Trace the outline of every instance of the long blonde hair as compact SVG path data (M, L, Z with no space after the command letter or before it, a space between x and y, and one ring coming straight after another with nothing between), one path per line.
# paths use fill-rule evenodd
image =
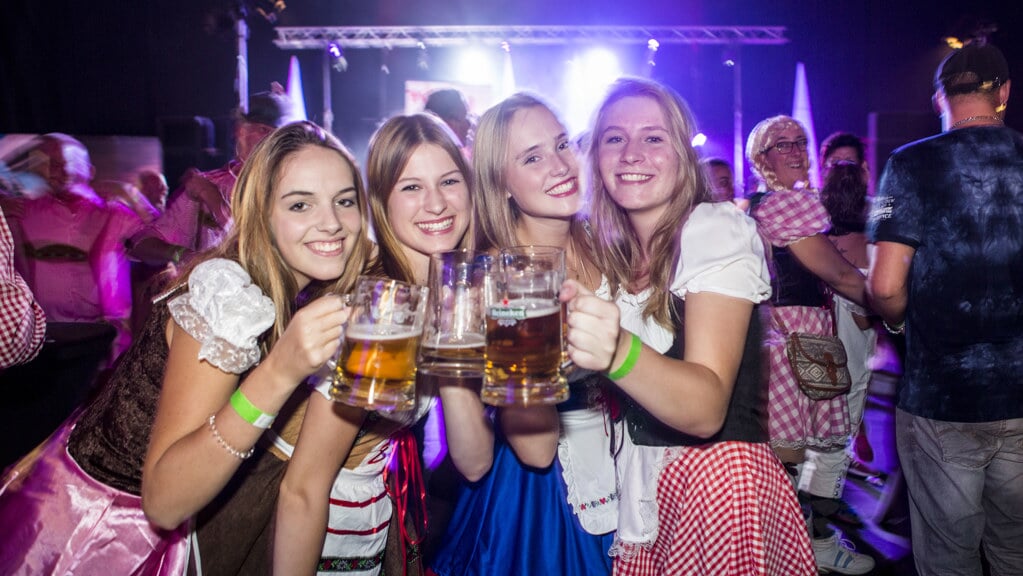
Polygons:
M415 284L414 272L400 242L395 235L387 215L387 204L397 182L416 149L422 144L433 144L439 146L450 156L465 179L469 195L469 201L474 201L472 174L451 130L441 121L430 115L420 114L394 116L383 123L371 137L367 162L368 197L376 237L380 250L377 261L382 274L393 279ZM472 240L472 222L460 242L458 248L467 247Z
M476 224L476 247L480 250L498 249L521 244L516 235L516 229L521 212L513 199L509 197L505 169L509 156L508 142L511 122L517 112L534 107L544 108L561 121L557 113L541 97L525 92L518 92L487 110L481 118L476 128L473 155L473 164L477 185L477 200L474 207L474 220ZM583 251L578 257L593 260L590 237L586 230L585 215L581 210L570 222L570 234L576 247Z
M373 246L367 237L366 194L359 169L354 157L338 139L311 122L301 121L286 125L276 130L259 143L244 165L233 190L231 207L234 223L227 237L219 247L208 252L189 266L179 278L178 285L184 284L190 272L198 262L214 258L225 258L237 261L261 290L273 301L276 312L275 324L263 339L264 351L269 350L284 331L290 321L298 294L298 286L289 266L279 251L270 226L274 190L280 179L283 166L294 155L307 147L316 146L336 152L352 171L360 209L361 231L351 239L355 244L342 274L336 281L310 287L312 294L328 291L343 293L350 292L369 257Z
M710 200L709 183L691 141L697 127L687 104L675 91L654 81L640 78L621 78L612 84L597 111L593 125L589 159L591 170L592 202L591 219L599 248L596 254L598 265L607 277L613 295L616 290L634 288L645 273L649 275L650 296L643 310L643 318L653 317L662 326L671 327L671 301L669 289L680 257L681 228L696 204ZM602 179L599 167L599 155L609 108L615 103L627 97L643 97L653 99L664 113L671 144L679 159L679 169L675 176L672 195L664 213L656 225L645 253L649 255L649 262L643 259L644 250L626 211L612 199Z

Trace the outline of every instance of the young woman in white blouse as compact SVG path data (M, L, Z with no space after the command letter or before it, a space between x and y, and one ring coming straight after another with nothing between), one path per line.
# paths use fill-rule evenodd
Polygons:
M693 573L708 574L816 574L807 531L783 467L766 442L759 363L759 325L754 307L770 295L769 281L762 245L753 222L731 205L709 202L708 184L689 141L696 129L686 104L675 92L651 80L626 78L614 82L597 111L590 150L593 192L591 221L597 238L597 258L608 281L593 295L578 287L568 306L570 352L578 364L605 368L622 393L623 440L616 464L621 490L618 532L613 550L616 575ZM596 331L576 329L597 322L618 321L612 352L599 341L582 337Z

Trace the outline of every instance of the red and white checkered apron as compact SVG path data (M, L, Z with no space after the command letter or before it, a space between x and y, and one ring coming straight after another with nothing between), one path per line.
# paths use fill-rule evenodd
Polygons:
M658 487L659 533L651 547L635 546L614 559L614 576L751 575L778 576L814 576L817 572L807 529L789 480L783 467L767 444L723 442L696 447L669 448L666 458L676 457L661 473Z

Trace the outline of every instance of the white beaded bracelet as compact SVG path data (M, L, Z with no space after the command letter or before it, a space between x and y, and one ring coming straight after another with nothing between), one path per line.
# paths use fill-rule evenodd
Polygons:
M886 321L882 319L882 324L887 332L893 335L900 335L904 333L905 329L905 319L901 322L894 325L895 326L891 325Z
M225 441L219 432L215 424L215 414L211 414L208 420L208 424L213 436L219 445L234 457L243 460L250 458L254 454L255 446L244 452L233 447Z

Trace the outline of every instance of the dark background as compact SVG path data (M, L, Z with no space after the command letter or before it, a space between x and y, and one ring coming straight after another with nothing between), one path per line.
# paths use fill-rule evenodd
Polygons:
M948 50L940 39L947 35L965 36L979 20L996 24L992 39L1007 54L1014 77L1023 78L1023 0L952 2L908 0L832 0L828 1L706 0L655 1L631 0L523 0L515 3L474 0L331 0L290 0L276 23L285 26L520 24L597 25L740 25L785 26L790 43L780 46L745 46L741 52L745 135L758 120L779 113L791 113L796 62L805 62L818 140L838 129L868 135L868 114L880 113L878 151L940 130L930 106L931 80L936 65ZM179 117L203 116L214 119L216 133L207 163L220 163L230 149L230 114L235 104L235 36L230 15L237 3L224 0L6 0L0 23L0 134L59 131L80 135L153 135ZM331 74L335 133L361 155L371 130L384 116L402 110L405 79L446 80L439 64L424 72L415 65L416 50L396 49L385 56L391 74L379 72L385 57L380 50L348 50L348 72ZM704 129L731 159L732 106L732 70L722 65L722 45L664 45L659 52L654 77L675 87L689 102ZM274 26L257 13L249 14L249 93L266 90L271 80L286 82L289 56L297 54L301 63L309 119L322 122L321 54L317 51L284 51L273 45ZM514 53L519 86L538 89L541 77L557 77L566 47L527 48ZM1023 82L1010 99L1007 123L1023 128ZM434 63L444 60L443 49L432 55Z

